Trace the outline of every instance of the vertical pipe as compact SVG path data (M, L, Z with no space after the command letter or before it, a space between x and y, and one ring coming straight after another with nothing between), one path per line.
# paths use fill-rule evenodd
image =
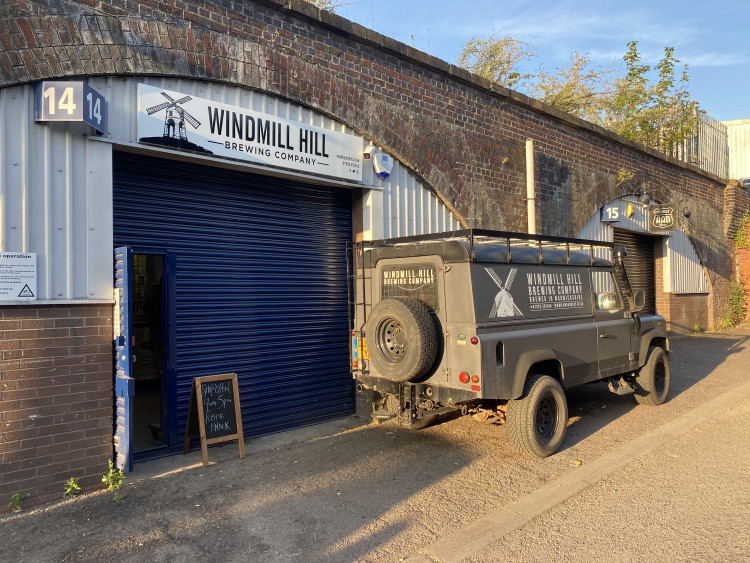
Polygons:
M536 234L536 200L535 196L534 153L534 144L532 139L527 139L526 144L526 166L527 194L526 198L527 204L528 228L528 234Z

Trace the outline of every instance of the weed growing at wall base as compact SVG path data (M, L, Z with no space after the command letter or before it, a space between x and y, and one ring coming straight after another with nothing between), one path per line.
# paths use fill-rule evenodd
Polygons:
M63 496L66 498L77 495L82 491L78 483L78 478L72 477L64 484L64 492Z
M122 484L126 477L122 470L115 467L111 459L108 460L109 470L102 478L102 482L107 483L107 490L113 492L117 491L121 488Z
M742 283L734 281L730 284L730 289L727 307L719 323L719 329L728 329L742 323L746 317L745 292Z
M14 513L22 511L22 506L25 496L23 493L17 492L12 495L8 506Z

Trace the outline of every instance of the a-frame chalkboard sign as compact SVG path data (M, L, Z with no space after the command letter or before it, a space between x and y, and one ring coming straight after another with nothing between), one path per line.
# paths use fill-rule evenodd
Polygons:
M227 373L193 378L184 445L184 454L188 453L191 435L199 434L201 443L203 465L208 466L208 458L207 445L238 439L240 458L245 458L245 453L237 377L237 373Z

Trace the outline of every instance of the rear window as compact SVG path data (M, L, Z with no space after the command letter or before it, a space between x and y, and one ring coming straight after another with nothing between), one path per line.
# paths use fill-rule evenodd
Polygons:
M381 298L396 297L404 297L417 299L421 301L434 311L438 311L439 305L436 270L435 266L427 264L415 264L384 267L381 271Z

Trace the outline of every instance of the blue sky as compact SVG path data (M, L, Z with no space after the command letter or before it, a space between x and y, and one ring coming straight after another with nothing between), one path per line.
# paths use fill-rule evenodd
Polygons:
M643 63L653 65L662 58L665 46L675 47L675 57L689 65L690 91L709 115L721 121L750 118L750 0L677 1L667 0L617 2L581 0L575 1L427 0L351 0L356 3L339 7L337 14L454 64L463 44L472 37L486 37L493 33L513 36L528 43L538 56L531 64L535 67L542 63L548 72L567 64L573 51L586 54L599 66L620 65L628 41L637 40Z

